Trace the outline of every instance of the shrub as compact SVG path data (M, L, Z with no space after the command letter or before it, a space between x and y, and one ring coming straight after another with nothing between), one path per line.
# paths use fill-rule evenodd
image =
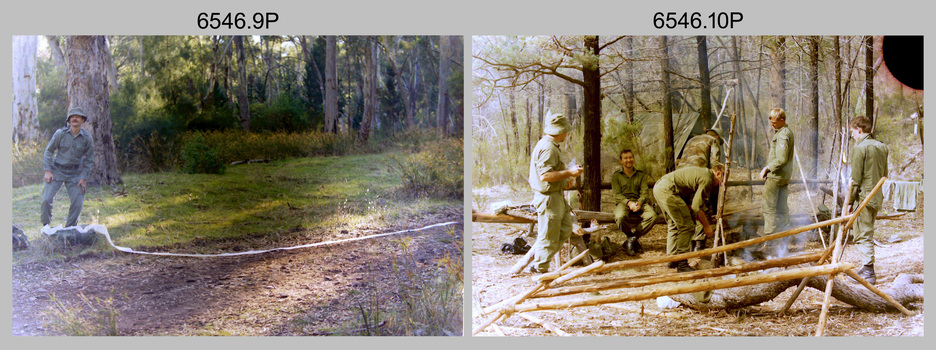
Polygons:
M182 153L183 163L183 171L190 174L198 173L215 174L223 174L226 169L226 165L216 149L207 144L204 136L200 133L195 133L186 138L183 142L184 144Z
M120 153L120 167L123 171L127 171L137 173L144 173L165 171L169 171L173 169L177 166L179 158L179 146L176 138L160 134L157 130L148 135L136 135L128 147L129 150Z
M14 143L12 149L12 187L18 187L33 184L37 184L42 182L44 173L43 168L42 158L44 151L44 144L40 142L28 142L24 143Z
M444 138L438 140L428 141L422 145L419 151L402 157L390 156L387 164L391 173L401 178L403 182L401 193L416 197L455 198L461 198L463 194L463 143L461 138Z

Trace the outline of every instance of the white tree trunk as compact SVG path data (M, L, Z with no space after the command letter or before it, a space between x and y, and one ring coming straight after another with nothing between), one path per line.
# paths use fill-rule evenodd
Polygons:
M37 97L36 91L37 71L37 65L36 61L38 36L13 36L13 102L12 106L13 142L37 141L39 137Z

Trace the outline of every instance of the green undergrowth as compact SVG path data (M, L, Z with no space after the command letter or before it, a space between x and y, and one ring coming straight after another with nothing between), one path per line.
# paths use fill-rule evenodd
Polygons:
M123 176L124 184L117 187L88 187L80 224L96 223L105 225L116 244L142 250L202 253L270 248L276 243L292 241L326 240L321 234L338 230L374 229L402 223L420 213L436 211L444 207L461 206L461 198L445 198L409 195L404 184L405 180L391 172L388 159L411 157L407 151L375 154L329 157L297 158L270 162L229 166L224 175L171 172ZM41 247L38 216L42 185L29 185L12 189L13 222L26 232L33 247ZM14 254L14 260L54 259L59 254L70 254L74 252L32 249ZM62 224L68 205L67 193L63 190L58 193L53 206L53 226ZM90 251L110 251L108 246L98 243Z

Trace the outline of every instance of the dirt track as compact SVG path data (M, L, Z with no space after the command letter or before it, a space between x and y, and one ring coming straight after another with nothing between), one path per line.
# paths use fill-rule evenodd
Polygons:
M46 314L52 304L51 297L79 306L79 293L92 300L112 298L119 313L119 335L315 335L340 330L358 316L356 308L369 293L381 292L380 298L392 298L391 288L386 288L393 280L392 262L399 259L400 247L393 241L405 236L412 238L411 249L419 266L431 265L447 253L452 254L451 238L444 228L435 228L420 232L344 243L337 245L238 257L208 258L185 258L139 255L114 252L87 254L61 262L12 266L12 335L52 335ZM404 227L384 228L367 233L355 232L323 237L323 241L399 230L462 219L453 212L429 215ZM461 242L462 224L455 224L456 241ZM313 242L281 242L283 247Z

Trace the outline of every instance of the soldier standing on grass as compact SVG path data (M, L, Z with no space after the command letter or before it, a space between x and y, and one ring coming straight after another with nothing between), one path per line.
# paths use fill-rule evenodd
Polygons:
M722 156L721 147L721 130L717 127L707 130L703 134L695 136L688 141L676 169L692 166L702 167L710 169L716 165L721 165L720 160ZM695 231L691 243L691 250L695 251L706 249L706 237L703 232L700 224L696 224ZM708 199L706 199L705 208L706 212L713 212L713 208L717 208L717 196L713 190Z
M788 187L793 168L794 147L795 142L793 133L787 125L785 111L779 108L771 110L769 117L769 121L775 132L771 140L767 163L759 175L765 181L763 193L764 236L785 230L789 225ZM787 238L781 244L786 245Z
M563 196L563 190L572 187L573 183L570 179L581 175L584 170L580 165L568 170L560 158L559 143L563 142L567 137L571 127L566 118L560 114L549 113L546 117L547 124L544 128L544 135L538 142L532 152L528 182L533 190L534 194L532 205L536 208L538 219L537 225L538 229L537 239L531 248L535 255L529 270L534 273L543 273L547 271L552 258L572 233L572 224L571 207Z
M50 225L53 199L64 183L70 199L70 204L65 227L76 226L82 207L87 185L87 179L90 174L94 160L93 143L91 135L80 127L88 120L87 114L80 108L73 108L68 111L66 120L67 126L57 130L52 137L45 150L43 160L45 186L41 198L41 210L40 219L43 226Z
M695 225L693 218L701 223L705 236L711 238L714 234L703 209L703 205L709 194L719 186L723 180L724 166L717 165L710 169L699 167L687 167L676 170L661 177L653 187L653 193L657 203L660 207L667 222L667 255L675 255L689 252L691 239ZM669 263L668 267L677 269L677 272L692 271L686 259Z
M871 136L872 124L866 116L858 116L849 123L850 135L856 142L853 148L850 162L852 187L850 197L855 202L849 203L848 212L851 213L854 208L854 203L859 203L865 199L882 177L887 175L888 147ZM855 222L854 239L862 266L856 274L873 284L877 282L874 270L874 252L873 237L875 216L882 206L883 195L880 190L871 198L866 206L859 214Z
M649 203L648 175L642 171L634 168L634 155L630 149L625 149L620 152L620 159L621 169L613 174L611 180L613 197L616 204L614 215L616 225L628 237L623 246L626 254L632 256L644 252L638 239L649 231L654 225L657 215Z

